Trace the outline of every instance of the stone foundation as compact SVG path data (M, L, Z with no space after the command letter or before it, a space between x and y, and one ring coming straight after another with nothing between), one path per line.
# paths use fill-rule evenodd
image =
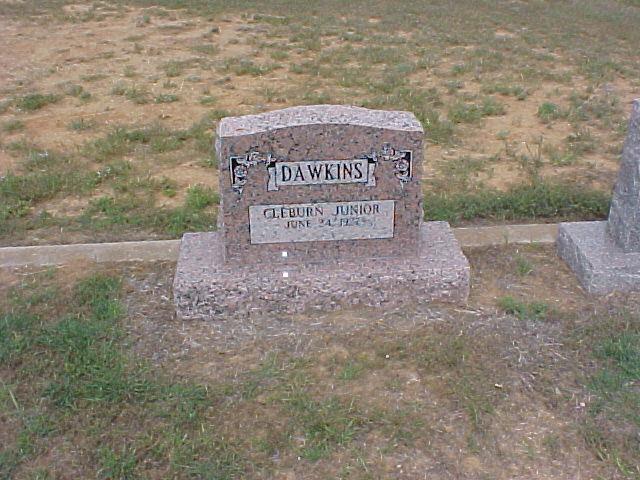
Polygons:
M430 222L420 225L420 247L418 256L383 258L360 258L349 260L328 259L324 261L304 264L292 263L267 263L244 265L240 262L225 264L223 260L223 246L218 234L214 232L185 234L182 240L174 283L174 297L178 317L184 319L236 319L281 313L288 314L310 311L330 311L344 306L355 305L396 307L406 302L426 302L434 300L464 302L469 295L470 268L447 222ZM396 248L403 249L400 241Z
M574 271L583 287L590 293L597 294L605 294L615 291L629 291L640 290L640 252L624 252L609 234L606 221L592 222L560 223L557 244L558 254L570 267Z

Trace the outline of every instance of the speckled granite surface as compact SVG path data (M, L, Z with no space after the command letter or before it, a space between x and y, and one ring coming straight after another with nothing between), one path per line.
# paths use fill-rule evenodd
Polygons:
M558 255L572 268L582 285L589 293L598 294L605 294L615 291L631 291L640 290L640 252L624 252L607 232L607 221L587 222L564 223L560 224L557 242Z
M623 250L629 252L640 252L640 99L633 102L632 112L629 124L627 137L624 145L619 175L615 187L608 221L610 233Z
M184 235L173 288L178 316L185 319L244 319L262 314L296 313L311 310L331 311L344 305L389 306L438 299L464 302L469 294L469 265L446 222L423 223L421 182L424 132L418 119L410 112L371 110L353 106L316 105L283 109L259 115L225 118L220 123L215 147L218 158L221 200L217 231Z
M585 289L591 293L604 294L614 291L625 291L640 290L640 100L634 100L627 135L623 149L621 168L614 190L609 218L607 222L589 222L561 223L559 227L557 246L560 257L565 260L575 273Z
M280 262L281 251L286 250L290 258L302 262L317 261L326 257L350 259L355 256L403 256L416 254L418 246L418 229L423 216L421 186L424 131L415 116L408 112L384 111L337 105L316 105L289 108L263 114L225 118L220 123L216 145L216 153L219 160L219 189L221 201L218 217L218 228L223 244L225 262L264 263ZM393 238L357 239L320 243L316 242L256 244L251 242L252 226L248 214L250 207L258 205L282 205L289 206L324 202L389 201L395 201ZM366 158L365 163L375 165L371 183L311 184L270 189L272 166L284 163L303 166L311 162L353 161ZM400 180L397 155L407 155L410 171L404 181Z
M304 263L288 263L255 265L238 263L224 264L220 236L214 232L187 234L183 237L173 290L178 316L184 319L245 319L249 316L278 313L288 314L312 310L329 311L348 305L385 306L397 307L405 302L418 303L436 300L464 302L469 294L470 268L447 222L429 222L420 226L420 255L401 258L376 257Z
M310 106L298 106L260 114L224 118L220 121L217 133L219 137L229 137L254 134L285 128L300 126L321 124L326 125L351 125L396 130L423 132L422 126L415 116L409 112L373 110L355 106L335 105L312 105Z

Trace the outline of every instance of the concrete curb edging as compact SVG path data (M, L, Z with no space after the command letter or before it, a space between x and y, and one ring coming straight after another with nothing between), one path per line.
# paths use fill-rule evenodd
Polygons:
M159 241L143 241L85 244L52 245L42 246L8 247L0 248L0 267L39 266L58 265L78 261L89 261L98 263L111 262L148 261L177 260L180 240L161 240Z
M526 225L506 225L482 227L475 227L453 228L454 234L462 247L476 247L512 244L541 243L555 243L558 231L558 224L528 224Z
M99 263L116 262L177 261L179 250L180 240L157 240L155 241L142 241L84 244L8 247L0 248L0 267L44 266L57 265L78 261L87 261ZM483 227L468 227L452 229L461 247L471 247L494 246L509 244L544 243L554 243L557 236L558 224L529 224L527 225L506 225Z

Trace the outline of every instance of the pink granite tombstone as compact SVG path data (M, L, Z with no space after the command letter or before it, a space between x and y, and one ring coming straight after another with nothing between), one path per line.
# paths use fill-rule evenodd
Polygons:
M220 165L220 206L217 232L186 234L183 239L174 285L174 293L178 314L183 318L209 318L242 317L249 313L297 312L312 309L333 309L345 304L375 305L432 299L465 300L469 290L469 266L447 224L443 222L422 223L421 163L423 155L423 128L412 113L383 111L347 106L322 105L297 107L262 114L222 119L218 127L216 149Z

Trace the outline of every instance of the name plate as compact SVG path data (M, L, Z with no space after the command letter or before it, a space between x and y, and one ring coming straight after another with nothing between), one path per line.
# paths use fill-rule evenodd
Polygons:
M362 159L342 160L306 161L290 162L274 162L268 166L269 179L267 187L267 191L277 191L280 187L308 185L360 183L369 186L375 186L375 163L363 157Z
M258 205L249 207L250 236L252 244L265 244L270 243L345 240L393 238L394 232L394 222L395 200L375 200L371 201L337 202L279 205Z

